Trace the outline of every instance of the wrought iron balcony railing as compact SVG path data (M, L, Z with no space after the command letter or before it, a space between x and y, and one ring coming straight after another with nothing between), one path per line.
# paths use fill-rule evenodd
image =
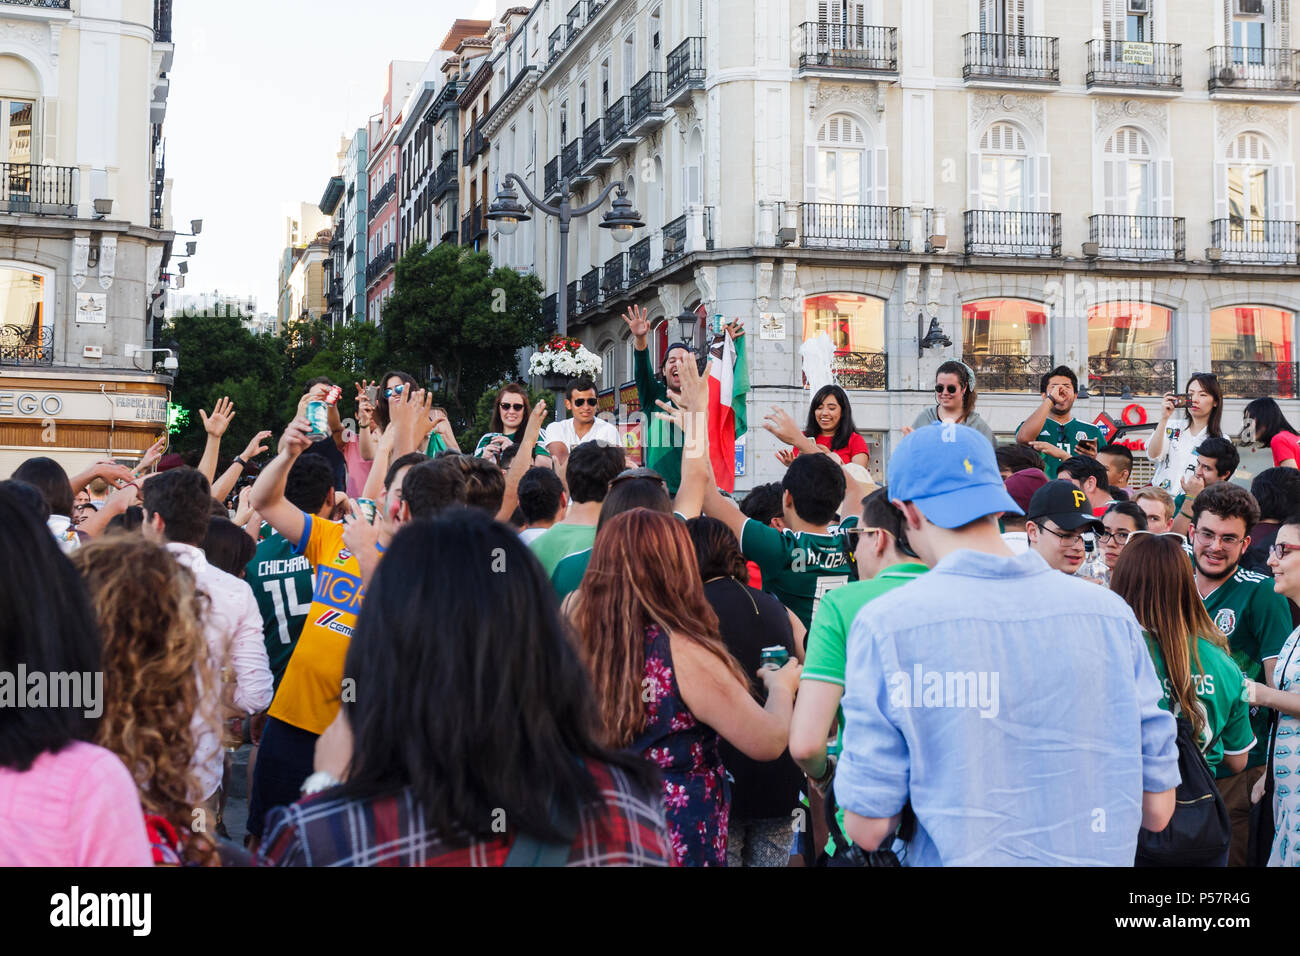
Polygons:
M625 280L627 253L619 253L605 262L603 270L602 289L606 298L623 290Z
M635 133L654 126L660 121L665 107L664 100L665 73L661 71L649 71L632 88L630 92L629 126Z
M585 25L584 11L583 9L584 5L583 0L579 0L569 11L566 18L566 24L569 42L576 38Z
M713 250L715 247L715 207L711 206L706 206L703 211L704 217L704 226L705 246L707 250Z
M704 37L688 37L668 55L666 63L666 100L671 104L689 96L689 90L703 88L705 76Z
M46 325L21 326L12 324L0 326L0 365L29 366L53 365L54 347L53 327Z
M1211 370L1215 375L1225 397L1251 399L1262 397L1270 397L1276 399L1293 399L1297 397L1297 366L1293 363L1239 359L1211 359Z
M626 95L611 103L605 112L604 119L604 148L606 155L610 155L629 142L636 141L628 134L629 122L628 112L629 108L629 99Z
M396 195L397 177L393 174L370 201L368 205L368 218L372 220L376 218L380 209Z
M882 351L851 352L835 352L832 363L832 370L839 385L846 389L860 389L883 390L888 387L888 354Z
M600 304L601 296L600 268L596 267L591 269L582 277L579 292L579 311L584 312L591 310Z
M72 217L76 215L78 172L77 168L13 163L1 163L0 168L0 210L12 213L65 216Z
M548 161L544 168L544 188L545 192L548 197L557 193L559 189L560 175L560 158L557 156Z
M687 217L683 215L670 222L662 228L664 265L667 265L685 256L686 252L687 224Z
M1211 92L1247 91L1268 94L1300 94L1300 51L1277 48L1229 46L1210 47L1211 74L1207 86Z
M964 213L965 223L965 253L971 255L1060 257L1061 252L1061 217L1060 213L989 210L969 210Z
M575 138L563 147L561 155L561 176L571 180L578 175L582 151L582 138Z
M1108 215L1090 216L1090 241L1098 246L1098 255L1102 258L1148 260L1181 260L1185 258L1185 218L1179 217Z
M1059 39L1054 37L1032 36L972 32L964 35L965 58L963 76L965 80L1010 81L1029 83L1059 83Z
M486 150L489 142L483 132L483 121L481 120L465 133L463 138L462 159L464 165L469 166L472 160Z
M331 309L337 309L343 307L344 297L344 283L342 278L336 278L331 281L327 296L327 307Z
M804 248L825 248L906 251L910 251L910 241L908 237L909 209L902 207L816 203L805 203L800 205L800 242Z
M1235 263L1296 264L1299 241L1300 223L1282 220L1245 220L1238 218L1212 220L1212 244L1221 251L1222 260Z
M898 74L897 44L897 29L893 27L863 25L823 21L814 21L801 24L802 46L799 62L799 70L831 70L857 73Z
M630 288L646 278L651 273L650 262L651 255L650 238L646 237L631 246L628 252L628 262L627 287Z
M1181 45L1174 43L1148 43L1093 39L1088 42L1088 69L1086 80L1088 87L1098 86L1166 90L1181 90L1182 84Z
M548 64L554 62L557 57L562 53L567 46L568 40L568 28L566 23L559 26L551 33L548 39Z
M390 266L396 261L396 247L394 243L389 243L367 264L366 281L368 285L386 273Z
M155 42L162 43L172 43L172 0L155 0L154 23L154 34ZM37 2L23 4L66 9L70 8L68 0L37 0ZM21 2L21 0L4 0L9 3Z
M962 360L975 374L980 390L992 392L1039 392L1041 377L1054 367L1053 357L1049 355L993 354L982 352L965 352Z
M558 329L558 293L552 293L543 299L542 312L542 319L544 334L549 337L554 335Z
M598 118L583 131L581 153L581 168L586 170L602 156L602 119Z
M579 294L579 282L576 280L567 284L567 306L568 318L571 322L579 314L579 306L578 302Z
M6 5L36 7L50 9L62 9L66 10L70 9L70 0L0 0L0 4Z
M459 165L455 151L452 151L450 155L443 158L436 169L432 179L431 190L433 199L438 200L450 190L458 186L458 175Z
M1104 388L1108 395L1118 395L1127 387L1134 396L1163 396L1166 392L1177 392L1177 364L1175 359L1134 358L1102 354L1089 356L1087 378L1088 388L1099 394L1098 387Z

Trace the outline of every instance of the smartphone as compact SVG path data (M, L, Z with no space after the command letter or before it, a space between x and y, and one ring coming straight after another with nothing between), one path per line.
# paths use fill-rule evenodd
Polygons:
M1190 407L1191 403L1189 396L1185 394L1174 395L1174 408L1186 408Z
M371 385L366 387L365 392L366 398L372 405L377 403L379 399L379 387L376 385Z
M1076 449L1083 450L1095 455L1097 451L1097 442L1093 439L1086 439L1076 442Z

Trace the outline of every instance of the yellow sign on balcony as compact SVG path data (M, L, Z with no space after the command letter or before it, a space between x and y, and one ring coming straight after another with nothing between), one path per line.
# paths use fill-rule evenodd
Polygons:
M1154 65L1154 47L1152 43L1136 42L1125 42L1122 46L1122 62L1127 65Z

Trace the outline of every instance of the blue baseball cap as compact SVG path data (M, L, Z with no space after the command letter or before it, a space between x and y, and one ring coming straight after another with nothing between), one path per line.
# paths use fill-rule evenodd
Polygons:
M965 425L937 422L916 430L904 438L892 456L888 466L888 486L890 499L913 502L929 521L942 528L957 528L983 517L1001 513L1020 515L1024 513L1007 491L998 468L992 444L983 434Z

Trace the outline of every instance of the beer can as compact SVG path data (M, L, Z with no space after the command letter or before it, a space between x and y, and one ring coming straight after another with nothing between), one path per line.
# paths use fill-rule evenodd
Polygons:
M357 508L360 513L362 518L369 524L374 524L377 517L377 504L374 500L366 498L358 498L356 501Z
M784 666L789 661L789 652L784 646L777 645L762 648L760 652L760 666L771 664L779 668Z
M313 441L321 441L331 437L329 418L330 405L324 401L310 401L306 407L306 417L310 425L308 436Z

